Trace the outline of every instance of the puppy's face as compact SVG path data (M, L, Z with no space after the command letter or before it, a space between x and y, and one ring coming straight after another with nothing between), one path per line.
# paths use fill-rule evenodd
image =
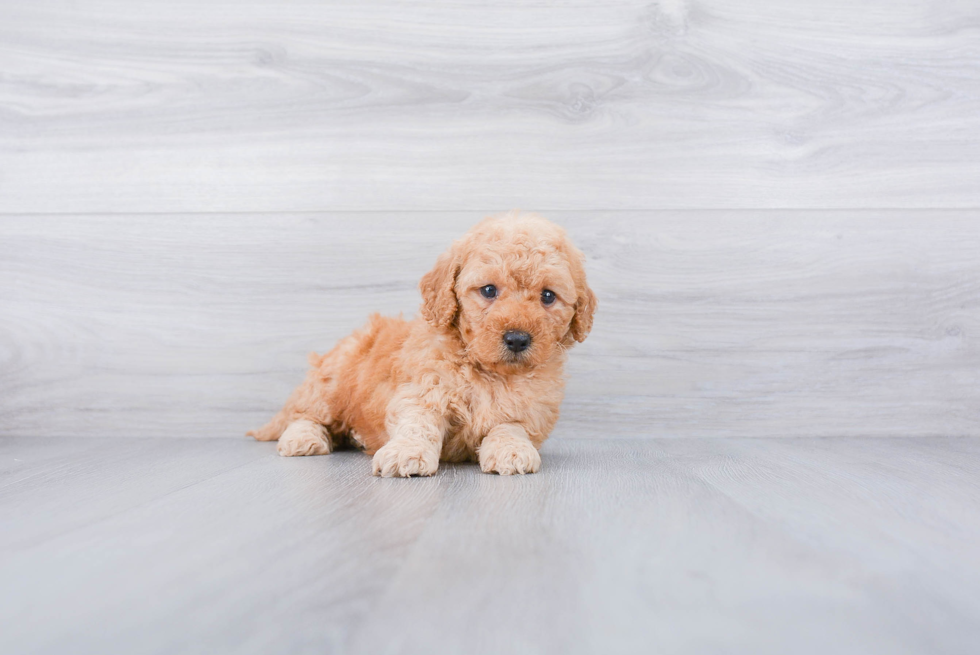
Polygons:
M423 278L420 286L423 296L422 313L436 327L456 330L465 346L467 357L485 367L502 372L538 366L558 356L563 348L585 339L590 329L596 304L595 296L586 284L582 255L568 240L563 230L536 216L509 214L483 221L441 256L435 268Z
M567 264L553 248L538 247L519 253L513 244L491 242L465 262L457 278L455 289L459 309L456 324L469 355L476 361L487 367L534 366L542 364L554 357L568 330L575 312L576 290Z

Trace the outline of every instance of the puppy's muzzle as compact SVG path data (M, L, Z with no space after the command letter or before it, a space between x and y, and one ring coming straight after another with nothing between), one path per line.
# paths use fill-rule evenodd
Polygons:
M527 332L515 330L508 330L503 336L504 343L508 350L514 353L519 353L527 350L531 343L531 335Z

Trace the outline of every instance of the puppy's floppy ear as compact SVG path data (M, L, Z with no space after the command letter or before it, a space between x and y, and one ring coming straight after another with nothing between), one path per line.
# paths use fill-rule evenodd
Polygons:
M420 311L425 320L435 327L442 328L449 327L455 319L458 309L458 303L454 288L457 276L461 267L461 260L458 254L460 248L458 243L454 243L450 249L440 255L433 269L423 276L419 284L419 288L423 300Z
M584 266L584 256L578 249L573 249L571 257L571 272L577 292L575 307L575 313L570 323L569 334L575 341L583 342L591 330L593 323L593 318L597 305L597 298L587 283Z

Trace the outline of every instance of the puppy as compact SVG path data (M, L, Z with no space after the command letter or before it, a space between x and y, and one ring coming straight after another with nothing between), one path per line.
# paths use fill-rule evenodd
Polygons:
M574 247L561 228L538 216L513 212L485 219L443 253L421 281L421 316L410 321L373 315L365 328L341 340L327 355L310 355L311 370L280 411L267 425L248 434L259 440L279 440L278 451L281 456L324 455L348 442L373 454L373 474L384 476L429 476L436 472L440 461L478 461L483 472L505 475L538 472L541 461L538 451L557 421L564 390L563 367L568 347L587 338L598 302L586 281L583 254Z

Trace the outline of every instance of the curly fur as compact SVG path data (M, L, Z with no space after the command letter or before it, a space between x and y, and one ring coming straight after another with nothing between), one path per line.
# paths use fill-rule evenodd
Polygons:
M419 317L410 321L373 315L365 327L342 340L327 355L310 355L311 370L283 408L265 427L249 433L259 440L279 440L279 453L284 456L326 454L347 440L373 454L373 473L384 476L433 475L440 461L478 461L483 471L510 474L536 473L541 463L538 451L557 421L564 388L563 367L568 347L584 340L590 331L597 302L587 283L582 253L573 246L562 229L539 216L514 212L483 220L449 248L419 283L422 299ZM504 346L503 333L518 329L531 334L531 347L515 355ZM498 297L488 301L478 290L489 283L498 288ZM553 291L558 299L547 307L540 299L544 288Z

